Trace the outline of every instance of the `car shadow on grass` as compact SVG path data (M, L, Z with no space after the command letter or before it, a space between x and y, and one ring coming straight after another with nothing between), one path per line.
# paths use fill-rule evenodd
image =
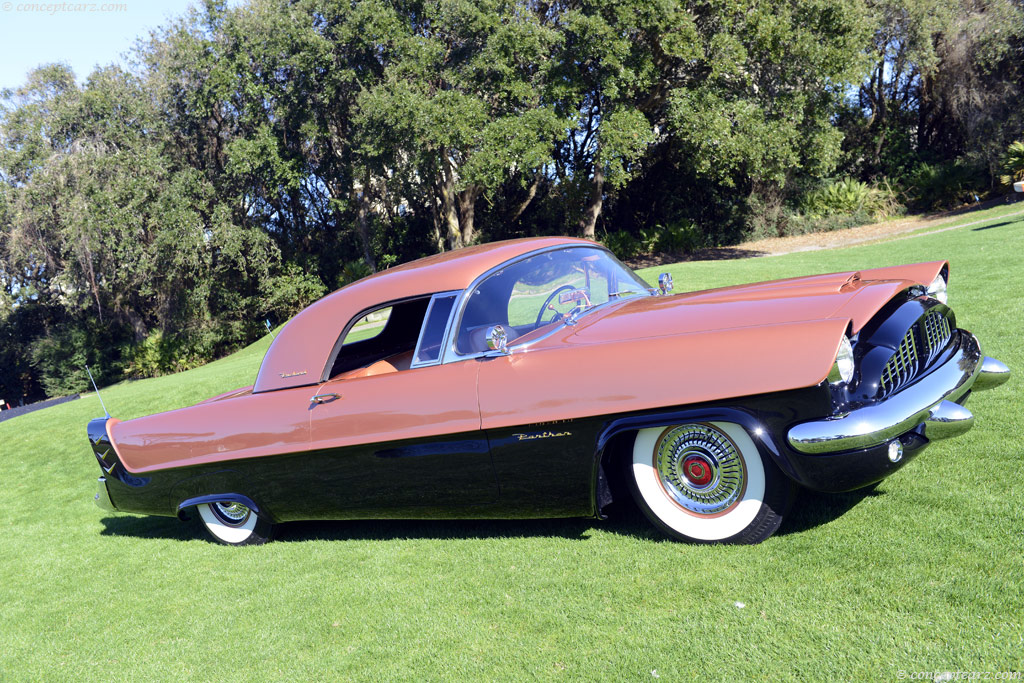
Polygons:
M572 519L479 520L368 520L291 522L280 527L274 542L301 542L315 540L358 541L379 540L383 541L417 539L436 540L546 537L580 541L587 540L588 532L594 528L594 520L576 518Z
M416 539L437 540L522 538L558 538L583 542L596 530L629 537L654 541L667 540L648 520L631 500L615 502L608 511L608 518L602 521L586 518L483 520L405 520L401 519L291 522L278 526L274 542L343 541L387 541ZM884 494L872 487L836 494L821 494L805 490L800 492L776 535L781 536L807 531L836 520L866 498ZM181 522L175 518L125 515L103 518L101 535L185 541L201 539L214 542L206 533L197 519Z
M311 541L398 541L410 539L444 541L459 540L547 538L586 542L595 529L621 536L657 542L667 540L631 501L613 503L606 518L600 521L583 517L550 519L383 519L329 521L297 521L279 525L273 543L301 543ZM809 530L840 518L864 499L884 495L871 487L844 494L816 494L805 489L798 497L775 536L785 536ZM103 518L101 536L187 541L204 540L214 544L198 519L183 521L170 517L124 515Z
M131 537L143 539L192 540L204 533L200 526L192 522L183 522L173 517L120 515L107 517L100 520L104 528L100 533L104 536Z
M274 542L302 542L318 540L338 541L427 539L434 540L545 537L584 541L599 522L584 518L565 519L453 520L378 520L302 521L285 523L277 527ZM150 516L126 516L107 517L101 520L104 527L100 535L184 541L202 539L213 542L197 518L183 522L173 518Z
M819 493L804 489L799 491L793 504L782 525L775 535L781 536L803 532L828 524L844 515L866 498L881 496L885 493L878 490L875 484L858 490L842 493Z

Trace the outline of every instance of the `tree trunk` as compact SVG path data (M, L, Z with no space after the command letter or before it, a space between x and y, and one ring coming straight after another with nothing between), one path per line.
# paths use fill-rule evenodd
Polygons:
M471 244L475 236L474 229L475 203L480 193L479 186L470 186L458 194L459 218L460 232L463 245L467 245Z
M129 306L124 308L124 314L133 330L134 338L137 343L143 342L148 336L148 328L142 318Z
M357 224L363 251L363 257L366 264L370 267L371 271L376 272L376 265L371 246L370 226L369 224L370 202L369 194L370 178L369 173L365 173L361 190L358 194Z
M535 176L533 181L528 190L527 197L516 209L508 222L513 223L517 221L535 197L542 177L542 173L538 172Z
M881 154L884 147L886 137L887 111L887 105L886 94L884 85L885 81L884 77L885 61L878 63L877 74L878 96L875 103L875 111L872 112L872 122L875 126L878 133L872 159L873 170L878 170L881 166Z
M590 199L582 217L579 223L581 234L586 239L595 239L595 232L596 222L601 210L603 202L603 185L605 177L602 165L595 159L594 166L594 174L592 180L592 190Z
M438 209L438 202L436 197L430 195L429 199L433 224L433 230L432 237L437 253L443 253L445 250L445 242L442 234L440 217Z
M91 251L84 235L82 237L82 246L83 252L80 261L86 276L88 280L90 289L97 306L98 320L102 325L103 321L103 312L99 289L95 274L94 265Z
M457 198L455 190L455 172L447 153L443 153L441 161L442 171L442 177L438 187L438 192L440 201L441 221L445 228L446 236L449 249L457 249L463 246L457 207Z

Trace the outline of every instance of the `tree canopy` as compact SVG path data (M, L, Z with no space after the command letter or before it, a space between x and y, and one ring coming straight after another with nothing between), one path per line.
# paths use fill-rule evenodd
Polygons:
M1001 189L1011 143L1024 138L1024 10L1017 0L670 0L251 0L238 5L208 0L137 42L129 68L100 67L82 81L61 63L39 67L20 87L0 94L0 397L14 402L84 390L86 363L106 382L168 372L198 364L246 343L331 289L398 262L482 241L537 234L574 234L605 241L625 256L645 244L673 250L730 242L759 231L778 232L830 215L828 187L880 192L895 203L930 208Z

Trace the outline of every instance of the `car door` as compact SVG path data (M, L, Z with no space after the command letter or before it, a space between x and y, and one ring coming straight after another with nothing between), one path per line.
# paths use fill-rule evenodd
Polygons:
M431 508L450 508L495 502L498 491L486 438L481 429L476 389L477 363L436 364L440 360L431 349L441 346L428 337L443 333L455 294L449 294L449 301L432 299L416 344L416 353L398 353L342 374L310 390L309 402L311 453L324 463L323 474L337 509L355 515L362 509L374 515L416 516ZM402 314L398 305L380 336L385 336L395 317ZM338 354L347 353L345 343Z

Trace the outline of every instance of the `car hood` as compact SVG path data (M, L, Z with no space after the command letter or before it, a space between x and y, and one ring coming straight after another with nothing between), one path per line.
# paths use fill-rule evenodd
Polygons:
M914 282L902 279L864 280L858 271L759 283L668 296L638 298L597 310L579 320L571 341L578 343L593 343L768 326L842 318L850 320L855 333L891 298Z

